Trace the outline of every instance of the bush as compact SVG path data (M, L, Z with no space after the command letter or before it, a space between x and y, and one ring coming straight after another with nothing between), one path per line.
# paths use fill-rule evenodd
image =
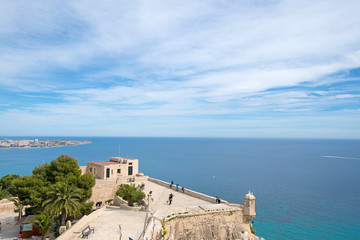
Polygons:
M145 193L140 189L137 189L134 184L128 185L129 184L124 184L120 186L116 193L117 195L127 201L128 201L128 205L131 206L133 205L133 202L138 202L146 197Z

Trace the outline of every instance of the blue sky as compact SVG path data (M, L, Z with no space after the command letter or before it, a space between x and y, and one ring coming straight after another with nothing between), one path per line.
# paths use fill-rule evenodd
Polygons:
M360 1L141 1L63 1L4 1L0 4L0 136L159 136L192 137L337 138L360 138Z

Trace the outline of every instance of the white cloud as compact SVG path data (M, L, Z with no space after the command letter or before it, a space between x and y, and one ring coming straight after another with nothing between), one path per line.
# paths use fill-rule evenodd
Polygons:
M163 120L155 117L177 116L184 120L192 116L203 117L210 121L210 116L249 114L254 117L258 114L269 114L273 112L290 112L321 113L327 107L333 107L340 101L351 109L358 103L359 96L342 90L331 94L326 90L315 89L317 87L347 81L347 70L360 67L360 49L358 44L360 37L360 16L357 12L360 6L359 1L329 1L325 2L303 1L250 2L246 1L233 2L215 1L141 1L133 2L106 1L101 4L96 1L76 1L57 3L48 2L39 4L23 2L4 1L0 10L0 88L7 92L56 94L59 101L41 100L14 107L8 106L2 113L3 121L10 121L11 117L34 119L33 124L37 122L56 121L52 116L64 117L62 124L66 125L81 119L89 125L100 122L105 125L115 124L129 118L154 117L148 124L156 125ZM304 86L314 89L268 91L276 88ZM216 121L214 128L222 129L221 121ZM340 72L343 76L329 77ZM241 122L234 121L233 128Z

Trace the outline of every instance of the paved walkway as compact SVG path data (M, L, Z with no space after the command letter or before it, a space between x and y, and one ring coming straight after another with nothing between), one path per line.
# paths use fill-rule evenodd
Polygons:
M105 211L95 219L85 224L85 226L90 225L91 227L95 227L95 232L89 235L89 239L119 239L120 234L119 223L121 226L122 239L128 240L130 236L131 238L136 239L140 236L144 227L144 222L146 214L145 212L127 210L115 209L108 209Z
M146 218L146 212L140 211L125 210L117 208L108 208L101 212L98 212L99 216L86 218L80 223L81 225L77 230L71 233L70 239L81 239L81 230L89 225L95 228L95 232L90 234L88 239L120 239L120 233L119 224L121 227L122 239L128 240L130 236L133 239L138 239L143 231ZM150 211L155 218L162 219L173 214L197 211L207 208L220 207L220 205L212 204L208 202L185 194L180 191L178 192L174 190L149 181L145 181L145 187L144 191L146 195L152 190L152 201ZM4 225L6 219L2 219L2 231L0 234L0 240L7 239L13 239L13 237L17 235L19 227L18 225L10 224ZM173 200L171 205L169 205L168 200L170 192L173 194ZM11 221L9 217L7 221Z
M16 222L14 219L14 218L19 215L16 212L15 214L1 215L0 217L1 227L0 236L0 240L8 240L17 239L19 232L19 224L16 224Z
M152 190L152 196L153 200L152 205L150 211L155 216L161 219L167 216L172 214L186 211L192 208L197 207L201 205L208 205L212 203L184 194L180 191L178 192L172 189L164 187L155 183L147 181L145 184L145 193L147 194ZM173 200L171 205L168 204L168 199L171 192L173 195Z
M95 228L95 233L89 234L89 239L119 239L120 235L119 225L121 225L122 239L130 239L128 238L138 239L143 231L146 217L146 213L143 211L136 211L117 209L108 208L104 212L100 213L97 217L88 221L85 220L82 224L82 229L89 225ZM212 205L211 203L197 198L192 197L181 192L177 192L169 188L164 187L153 182L145 181L145 187L144 191L147 195L152 190L152 205L150 211L157 218L161 219L169 215L187 211L190 209L197 208L201 205ZM174 195L172 204L170 205L167 203L170 192ZM79 239L81 236L81 230L73 234L73 239Z

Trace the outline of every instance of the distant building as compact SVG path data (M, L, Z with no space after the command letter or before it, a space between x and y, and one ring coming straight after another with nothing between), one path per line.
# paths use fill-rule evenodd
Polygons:
M111 157L109 161L88 162L86 171L91 173L99 179L108 180L117 180L126 177L135 177L138 173L138 159L125 158L121 157Z
M19 147L23 147L29 145L29 140L18 140L18 145Z

